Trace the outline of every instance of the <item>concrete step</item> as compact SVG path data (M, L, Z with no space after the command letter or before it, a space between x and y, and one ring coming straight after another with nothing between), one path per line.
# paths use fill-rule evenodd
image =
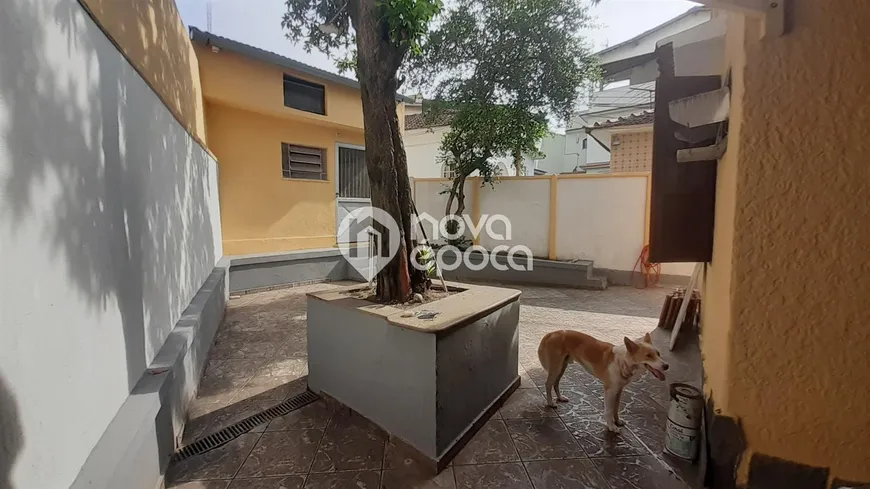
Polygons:
M517 270L510 267L506 254L498 254L494 256L495 263L502 268L508 268L500 270L493 265L492 260L488 258L485 266L483 253L473 252L469 257L472 264L472 269L462 264L454 270L444 270L444 277L453 280L468 280L492 282L507 284L519 284L553 286L598 290L606 290L608 283L606 277L599 277L594 275L594 262L587 260L568 262L536 258L532 258L531 269L527 270ZM527 260L516 257L515 262L527 266Z

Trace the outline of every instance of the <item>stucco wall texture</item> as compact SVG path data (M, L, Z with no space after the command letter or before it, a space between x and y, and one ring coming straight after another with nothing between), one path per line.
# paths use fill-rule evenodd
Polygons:
M870 368L870 312L867 302L870 280L867 247L870 242L870 164L870 113L867 109L870 73L870 7L862 0L829 1L791 0L788 33L780 37L759 39L759 25L749 21L744 32L745 66L736 68L732 133L728 154L720 170L719 188L727 191L717 196L716 243L712 273L707 282L703 348L708 381L718 408L742 421L750 451L831 469L831 477L870 482ZM716 303L729 294L730 302ZM733 226L732 245L727 243Z

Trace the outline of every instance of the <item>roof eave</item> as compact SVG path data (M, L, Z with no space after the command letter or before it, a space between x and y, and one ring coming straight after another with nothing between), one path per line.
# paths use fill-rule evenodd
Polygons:
M667 21L637 35L625 41L603 49L595 53L598 56L606 54L636 42L654 33L659 30L693 14L701 11L710 10L709 7L701 6L695 6L683 13Z
M359 90L360 86L358 81L282 56L278 54L210 33L191 26L189 29L191 42L205 46L212 46L263 62L299 72L327 81ZM413 102L412 98L397 93L396 100L403 102Z

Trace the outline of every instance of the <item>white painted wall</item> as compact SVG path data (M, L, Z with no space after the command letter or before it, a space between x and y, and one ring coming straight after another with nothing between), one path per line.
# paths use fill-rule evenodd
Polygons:
M439 150L443 136L449 131L449 126L442 126L429 129L416 129L406 131L403 137L408 163L409 176L416 178L441 178L443 165L440 161ZM508 176L515 175L512 158L505 157L494 159L501 171L501 175ZM526 161L526 174L531 175L534 169L534 162Z
M576 166L577 154L568 154L567 139L566 135L553 133L540 142L540 151L545 154L545 158L539 159L533 162L536 169L544 171L549 174L556 174L572 170Z
M565 137L566 155L565 167L564 171L569 172L574 171L576 167L584 165L587 160L587 150L583 147L583 143L588 137L584 129L580 128L567 129ZM586 142L588 146L589 141Z
M610 161L611 157L610 151L599 143L598 141L609 147L610 145L611 134L607 131L603 130L594 130L593 133L595 137L588 136L587 142L586 163L597 163Z
M438 128L406 130L403 138L407 157L409 176L416 178L442 178L442 165L438 160L439 149L443 135L448 132L449 127L436 127Z
M556 229L556 260L586 259L594 261L597 268L632 271L644 245L644 233L647 208L647 177L641 176L606 177L576 176L558 178ZM512 239L507 243L481 236L481 245L490 250L498 244L520 244L530 247L534 256L547 257L549 252L550 177L542 176L530 179L505 178L491 190L488 186L480 189L480 211L482 215L502 214L510 220L512 228ZM414 181L416 201L420 212L429 212L438 219L442 217L446 196L439 194L446 181ZM692 272L693 264L662 264L662 274L689 276ZM467 214L472 215L472 193L467 186ZM496 224L495 231L503 231L502 224Z
M480 189L480 203L482 216L500 214L506 216L511 222L511 239L497 240L490 237L484 230L481 235L480 245L490 250L499 245L525 245L531 249L533 256L547 258L549 249L549 216L550 182L548 177L533 179L503 179L492 187L486 186ZM502 223L493 222L493 231L506 234L506 230Z
M440 221L445 215L446 204L448 195L441 192L449 190L451 181L447 180L412 180L412 185L415 202L419 215L427 214L437 221ZM464 187L466 198L465 202L466 208L465 213L471 215L472 209L472 181L467 179ZM424 228L426 232L426 236L431 240L436 236L435 230L428 222L424 220ZM471 233L465 233L466 237L471 238ZM453 209L457 209L455 203ZM442 238L439 242L445 242Z
M558 259L563 260L583 259L594 260L596 267L618 270L631 270L643 248L646 199L646 177L582 178L560 179L558 183L556 250Z
M222 254L216 163L178 124L169 111L74 0L8 0L0 3L0 252L4 258L0 278L0 408L0 486L19 489L68 487L116 412Z

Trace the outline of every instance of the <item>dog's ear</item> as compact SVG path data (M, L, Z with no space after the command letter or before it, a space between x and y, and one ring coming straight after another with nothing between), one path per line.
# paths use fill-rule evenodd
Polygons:
M625 345L629 353L631 354L635 353L638 349L639 348L637 344L633 341L627 337L624 337L624 339Z
M646 333L643 339L644 342L647 343L651 344L652 343L650 334L648 333Z

